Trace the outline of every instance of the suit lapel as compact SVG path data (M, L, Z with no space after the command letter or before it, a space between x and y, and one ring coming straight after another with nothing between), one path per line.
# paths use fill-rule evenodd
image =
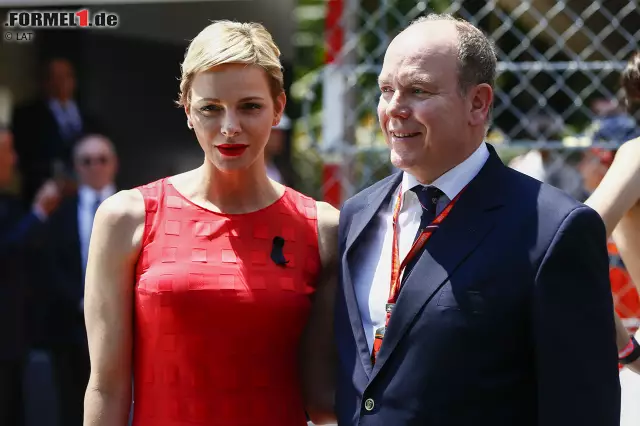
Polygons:
M44 125L44 129L43 130L50 143L45 146L51 151L53 155L57 155L64 144L64 141L56 118L47 101L43 101L41 105Z
M449 215L427 243L419 259L402 286L396 306L390 320L372 375L371 380L375 377L425 304L429 302L446 281L473 251L479 247L484 239L495 226L497 216L495 213L502 204L498 194L496 178L504 166L491 147L490 157L484 167L469 185Z
M384 204L384 202L390 200L390 196L401 181L402 173L398 173L393 176L377 191L369 195L366 203L362 209L353 215L351 223L346 239L345 249L342 260L342 271L344 296L349 314L350 322L357 347L359 356L367 376L371 375L372 369L371 356L368 345L358 304L353 283L350 266L350 257L353 247L358 243L357 239L362 233L365 228L372 220L379 210Z
M399 172L389 178L387 182L379 188L379 190L370 194L367 199L367 204L358 212L354 214L346 241L345 253L348 254L365 228L369 224L380 208L384 201L388 201L390 196L393 191L400 183L402 179L402 172Z

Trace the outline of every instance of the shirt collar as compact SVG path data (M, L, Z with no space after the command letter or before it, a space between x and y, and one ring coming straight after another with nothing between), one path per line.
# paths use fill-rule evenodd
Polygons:
M441 190L446 195L449 200L453 200L458 194L478 173L489 157L489 151L484 141L467 159L448 171L433 182L430 186L434 186ZM403 173L402 187L403 195L417 185L422 185L414 176L406 172Z
M110 184L98 191L95 190L86 185L80 185L78 189L78 194L81 202L87 204L93 204L96 200L97 196L102 201L116 193L114 184Z
M66 105L63 109L62 103L59 100L54 98L50 98L49 101L49 106L54 109L61 112L66 111L75 113L78 110L77 105L73 99L69 99L66 103Z

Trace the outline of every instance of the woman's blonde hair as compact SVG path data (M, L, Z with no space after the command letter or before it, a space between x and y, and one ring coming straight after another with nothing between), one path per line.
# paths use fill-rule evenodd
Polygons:
M263 25L256 23L243 23L226 20L215 21L200 32L191 42L187 50L184 61L181 66L182 71L178 104L183 107L188 105L190 100L190 91L194 77L198 73L219 65L235 63L260 66L265 69L269 80L272 95L274 99L284 91L283 75L282 68L279 58L281 53L270 34Z

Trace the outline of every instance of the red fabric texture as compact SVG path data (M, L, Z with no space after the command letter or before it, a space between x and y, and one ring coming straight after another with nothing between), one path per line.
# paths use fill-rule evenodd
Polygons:
M220 214L196 205L180 194L167 178L138 188L143 193L146 209L145 231L136 273L134 333L134 426L241 425L250 426L305 426L306 422L299 381L298 344L310 310L310 297L314 292L320 269L316 207L315 201L289 188L278 201L259 211L246 214ZM280 267L269 257L275 236L284 238L283 254L289 262Z

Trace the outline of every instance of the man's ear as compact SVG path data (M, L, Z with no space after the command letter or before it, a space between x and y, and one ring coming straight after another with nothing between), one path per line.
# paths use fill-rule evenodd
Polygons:
M468 97L470 101L469 120L469 124L473 126L484 125L488 118L491 105L493 101L493 90L489 84L481 83L469 90Z

